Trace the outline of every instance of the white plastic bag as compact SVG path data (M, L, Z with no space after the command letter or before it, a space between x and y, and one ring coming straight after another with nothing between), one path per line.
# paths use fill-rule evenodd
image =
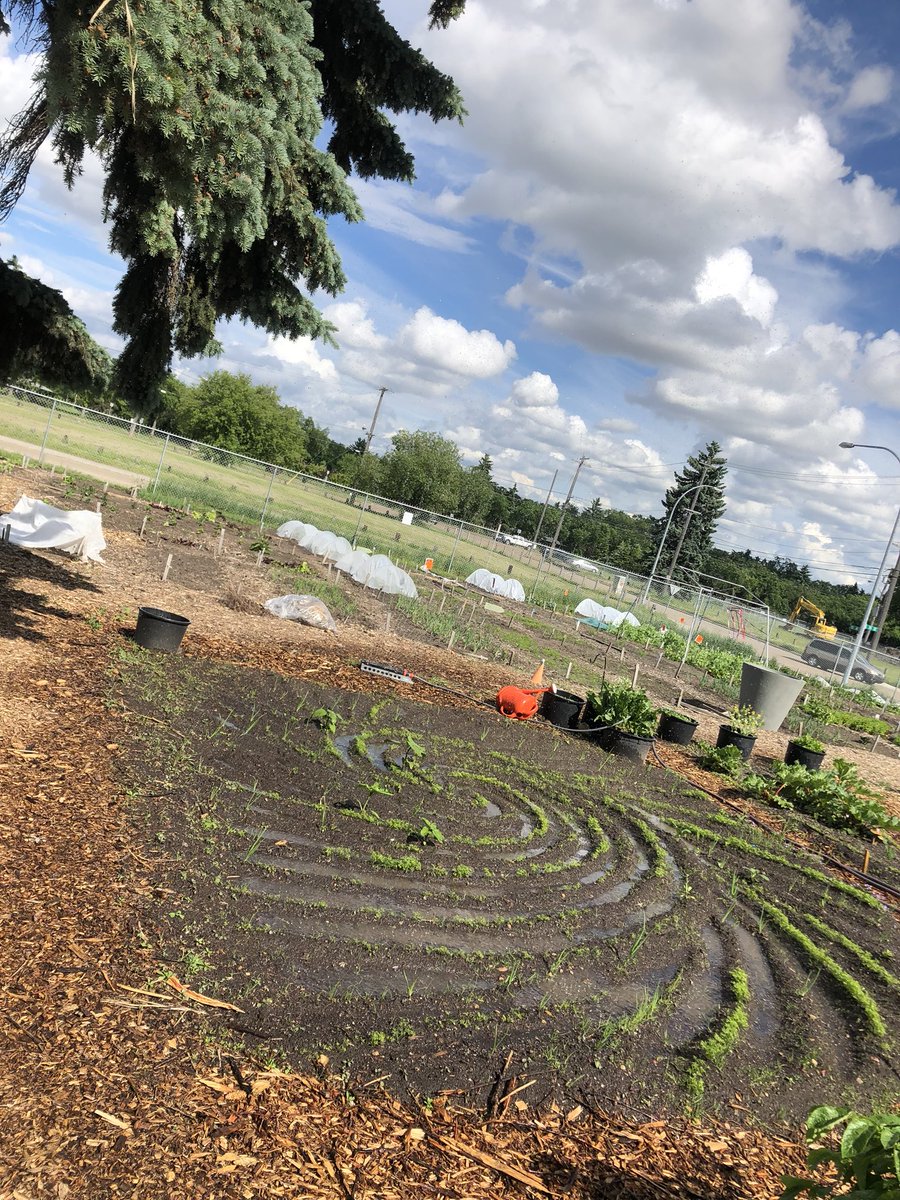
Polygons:
M337 632L337 626L326 605L318 597L302 594L290 594L268 600L264 605L265 609L277 617L298 621L304 624L331 632Z

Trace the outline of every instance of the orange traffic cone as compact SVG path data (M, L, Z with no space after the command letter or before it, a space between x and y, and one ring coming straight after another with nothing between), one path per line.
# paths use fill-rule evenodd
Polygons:
M543 685L544 667L544 660L541 660L541 662L534 673L530 681L530 685L533 687L539 687Z

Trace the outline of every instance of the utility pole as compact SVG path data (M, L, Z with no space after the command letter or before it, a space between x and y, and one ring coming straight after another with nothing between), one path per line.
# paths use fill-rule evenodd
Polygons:
M368 453L373 436L385 393L389 390L385 385L380 388L378 399L363 451L363 455Z
M869 649L873 651L878 648L884 627L888 618L895 591L900 575L900 555L890 575L887 588L881 600L875 622L877 627L872 639Z
M670 582L687 533L699 499L699 492L702 488L708 471L708 463L704 463L699 481L677 541L673 555L666 577L666 583Z
M580 472L583 466L588 460L587 456L583 455L579 460L569 486L567 494L560 511L559 519L548 554L552 554L556 547L566 508L570 501Z
M554 472L547 494L533 539L535 545L537 545L540 533L549 503L558 475L558 467Z

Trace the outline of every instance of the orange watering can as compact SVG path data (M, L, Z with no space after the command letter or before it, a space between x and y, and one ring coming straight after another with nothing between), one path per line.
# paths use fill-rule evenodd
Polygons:
M526 720L536 715L539 707L537 697L549 691L555 691L554 686L524 689L509 684L501 689L497 694L496 700L499 711L504 715L513 719Z

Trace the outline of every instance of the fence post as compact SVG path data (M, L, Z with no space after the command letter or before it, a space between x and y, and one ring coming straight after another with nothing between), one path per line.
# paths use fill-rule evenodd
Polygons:
M158 487L162 467L166 452L168 448L170 439L170 434L166 433L162 450L151 490L151 495L155 495Z
M449 575L452 569L454 559L460 538L463 523L461 518L460 519L456 537L447 568L447 574Z
M57 399L54 397L39 452L38 459L38 465L43 465L44 453L51 427L53 417L55 413L57 403Z
M265 499L262 511L259 528L261 534L263 531L265 519L273 488L274 482L278 472L278 466L272 468L268 490Z
M365 494L362 503L356 529L353 536L352 543L353 549L356 549L358 536L360 531L363 516L366 510L369 498L369 494Z

